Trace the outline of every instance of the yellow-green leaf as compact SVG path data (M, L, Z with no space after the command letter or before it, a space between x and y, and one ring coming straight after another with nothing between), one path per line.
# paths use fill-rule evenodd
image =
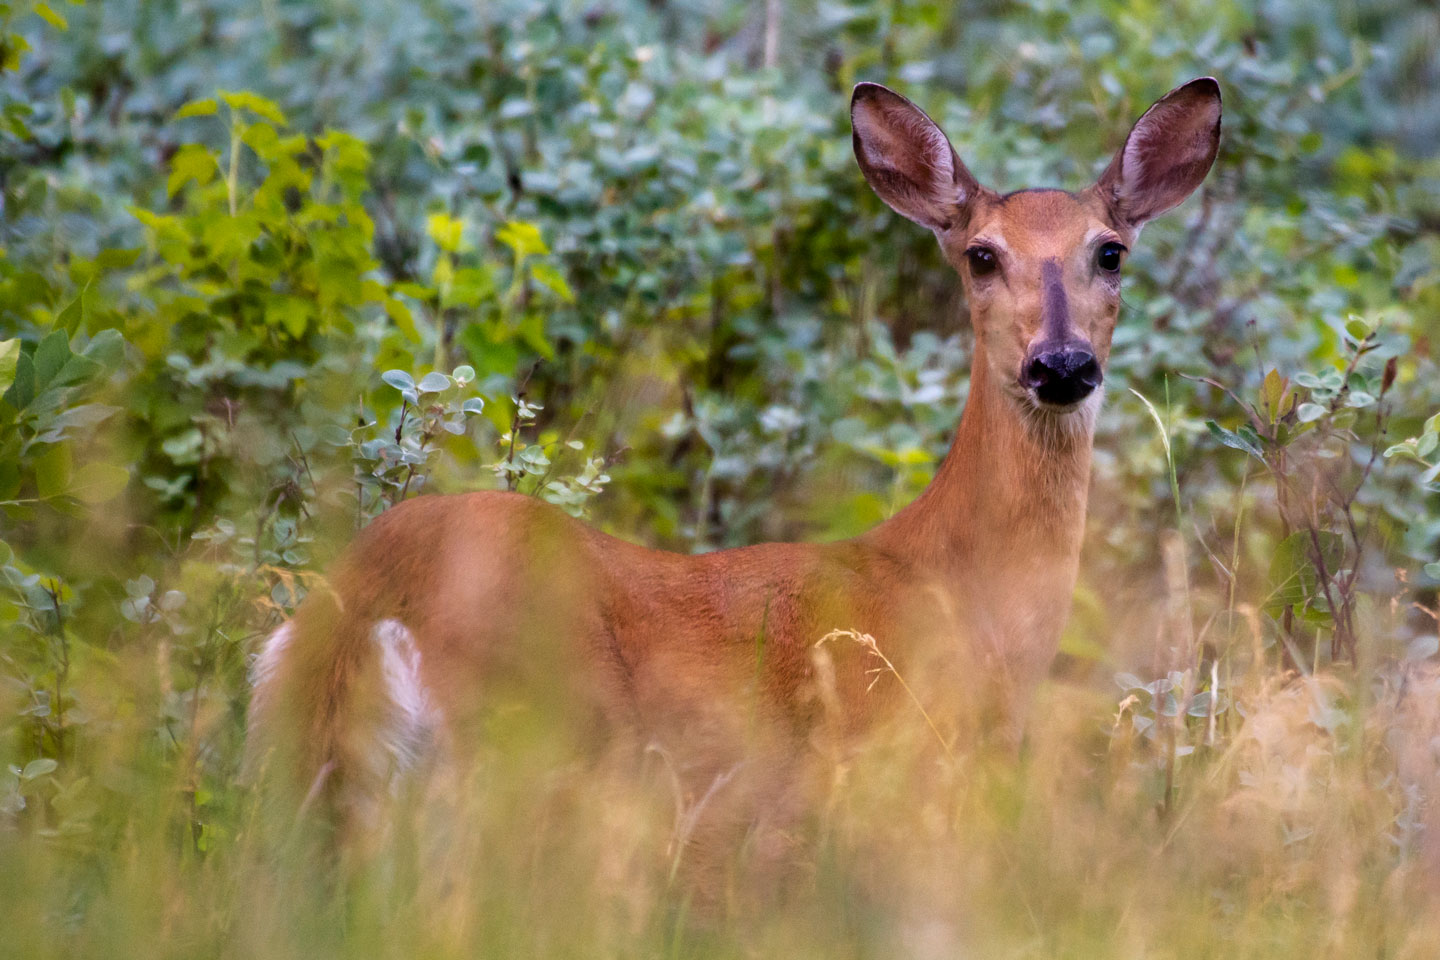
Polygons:
M31 49L25 38L17 33L11 33L0 42L0 72L18 70L23 54ZM12 118L12 123L19 122L17 118Z
M272 101L249 91L230 91L220 90L219 95L232 110L244 110L257 115L279 126L288 126L288 121L279 106Z
M104 503L118 496L128 484L130 475L129 471L118 465L103 461L95 461L85 465L78 470L71 479L67 490L67 494L83 502L90 504Z
M531 255L544 255L549 253L549 248L545 243L538 227L532 223L521 221L509 221L497 230L496 239L510 247L519 260Z
M419 342L420 336L410 310L406 304L396 298L390 298L385 301L384 307L387 314L406 338L413 342Z
M448 256L436 260L431 279L432 283L443 291L451 282L454 276L454 267L453 262Z
M265 313L267 323L283 327L292 337L299 339L304 334L312 319L314 309L306 299L296 296L290 296L268 303Z
M62 31L68 31L68 21L45 2L38 2L35 7L35 12L54 27Z
M40 498L45 499L65 494L69 488L72 470L72 456L69 443L58 443L51 446L35 458L34 467L37 491Z
M1265 401L1270 421L1273 422L1281 412L1281 402L1287 383L1273 367L1266 375L1263 382L1262 394Z
M167 181L167 194L172 197L192 179L198 186L203 186L211 181L219 170L218 159L208 148L201 144L186 144L179 149L172 159L171 172Z
M463 236L463 224L460 220L453 218L443 212L430 215L427 221L427 231L430 236L441 249L452 253L458 251Z
M0 395L7 391L14 380L17 363L20 352L20 339L11 339L0 341Z
M161 215L137 206L129 206L126 210L143 224L152 229L157 229L167 222L173 222L173 218Z
M573 303L575 298L573 293L562 273L552 264L540 262L530 264L531 275L540 283L552 291L567 303Z
M188 102L177 111L173 119L177 120L194 117L210 116L216 114L218 107L217 101L213 98L206 98Z

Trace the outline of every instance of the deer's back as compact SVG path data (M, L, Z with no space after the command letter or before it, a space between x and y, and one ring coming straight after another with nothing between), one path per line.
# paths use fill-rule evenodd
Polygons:
M766 544L693 556L648 549L606 535L533 498L496 492L414 498L382 515L357 538L331 575L328 589L318 587L265 653L257 702L291 698L303 704L316 743L342 740L378 685L406 686L451 743L472 743L488 712L507 700L572 721L580 730L618 730L700 744L734 738L736 718L765 721L776 730L803 734L824 707L815 682L814 645L832 629L874 634L902 661L900 624L937 622L899 562L860 543ZM865 696L871 659L855 644L835 644L827 682L846 707L845 725L861 724L886 695Z

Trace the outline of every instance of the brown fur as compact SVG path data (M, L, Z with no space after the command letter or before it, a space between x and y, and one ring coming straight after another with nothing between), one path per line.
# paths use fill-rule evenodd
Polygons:
M691 797L700 796L744 763L763 764L769 774L735 790L751 803L779 808L794 794L796 763L826 712L816 691L815 643L833 628L868 633L928 702L949 737L1018 743L1031 695L1054 656L1077 573L1086 505L1095 401L1061 412L1042 409L1017 380L1027 350L1045 333L1044 268L1064 286L1049 293L1049 316L1105 360L1118 311L1119 279L1096 274L1095 249L1107 239L1129 245L1139 224L1116 215L1112 187L1102 184L1078 194L1045 189L1000 196L975 184L942 134L913 104L870 84L857 91L856 155L881 196L901 212L931 226L966 285L976 340L970 398L951 449L930 486L915 502L860 538L830 544L766 544L690 557L652 550L601 533L536 500L504 492L420 497L389 510L360 535L331 577L333 592L318 591L302 605L264 697L268 710L282 711L298 745L285 761L305 788L319 778L345 814L378 789L386 771L367 760L379 690L370 631L379 619L398 619L412 632L421 655L421 678L442 720L451 759L462 762L495 691L525 689L584 730L665 750ZM844 733L864 729L897 698L894 682L870 688L872 660L857 646L834 646L835 686L826 693ZM964 252L979 239L997 251L1001 267L987 278L971 277ZM1160 165L1166 130L1146 131L1147 163ZM1181 109L1177 123L1187 143L1194 141L1193 111ZM1176 160L1195 184L1196 159L1187 153ZM1151 170L1152 178L1173 195L1176 178ZM261 717L256 729L283 725Z

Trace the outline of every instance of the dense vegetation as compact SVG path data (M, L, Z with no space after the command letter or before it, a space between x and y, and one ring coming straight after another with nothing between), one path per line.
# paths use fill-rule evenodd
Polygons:
M0 1L0 763L0 934L11 956L609 955L1430 957L1440 950L1440 673L1435 666L1440 571L1440 13L1421 0L1204 2L857 0L347 3L343 2ZM784 903L737 905L730 920L691 923L673 876L688 811L671 809L665 779L597 784L547 741L543 715L510 720L493 746L492 778L471 797L469 843L421 853L344 896L290 868L257 840L259 809L240 775L249 658L360 524L420 491L508 487L551 500L619 535L678 550L857 534L918 493L944 450L966 393L967 339L958 284L927 236L872 197L852 161L846 104L854 80L883 80L926 106L982 181L1000 188L1090 182L1144 106L1183 79L1220 76L1227 110L1221 157L1200 195L1147 229L1132 260L1098 440L1089 535L1073 619L1019 764L935 758L924 723L835 762L833 795L799 848L805 879ZM460 863L473 884L426 895L429 855Z

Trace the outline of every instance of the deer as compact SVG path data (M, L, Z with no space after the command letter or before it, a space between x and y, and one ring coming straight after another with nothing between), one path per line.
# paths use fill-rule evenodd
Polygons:
M1121 268L1144 223L1177 206L1202 183L1218 154L1221 114L1220 84L1205 76L1171 90L1141 115L1097 181L1078 192L1048 187L1001 194L978 183L938 125L914 103L879 83L859 83L850 102L854 154L866 182L888 207L932 232L963 285L974 336L969 392L951 447L927 488L912 502L857 538L824 543L766 543L693 555L659 551L606 534L535 498L499 491L417 496L388 509L362 530L293 616L271 634L255 660L249 746L285 773L304 805L323 803L341 823L363 831L396 778L435 760L463 765L499 692L523 690L589 735L664 750L691 799L740 788L735 772L747 764L768 771L748 795L777 809L793 794L785 777L822 723L852 737L898 712L896 684L875 684L873 656L837 654L822 672L815 645L838 629L869 639L896 669L925 690L952 739L1019 745L1033 697L1056 655L1079 571L1097 412L1121 300Z

